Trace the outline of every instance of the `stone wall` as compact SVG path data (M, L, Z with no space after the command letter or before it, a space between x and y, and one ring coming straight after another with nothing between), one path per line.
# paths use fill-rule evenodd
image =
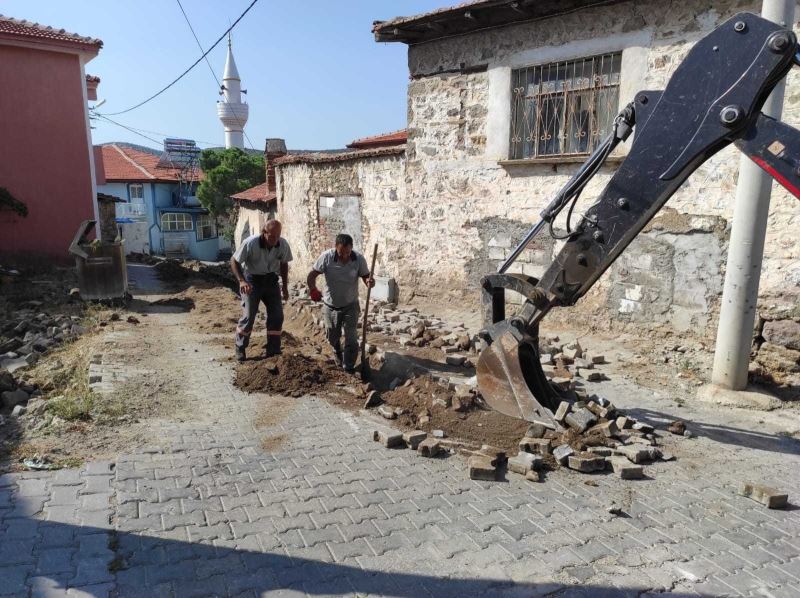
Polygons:
M578 167L576 163L508 164L512 68L622 51L620 106L630 101L637 90L662 88L693 43L739 10L759 11L760 2L725 0L714 2L689 0L682 2L637 1L611 7L599 7L549 19L409 46L408 137L403 224L413 231L405 255L426 257L405 262L403 254L395 257L400 293L459 295L464 304L477 307L478 296L476 284L483 273L493 270L537 218L539 213ZM668 206L576 307L551 316L568 318L572 324L671 330L714 338L739 159L738 151L729 147L700 168L669 202ZM793 226L800 218L797 201L781 189L774 190L761 287L765 302L797 292L800 281L800 241ZM533 275L540 274L560 246L545 236L520 262L516 269ZM795 73L789 77L784 120L800 126L800 90ZM601 171L582 196L584 208L600 192L613 170L612 164Z
M266 208L266 204L261 202L238 201L234 203L235 209L235 217L234 238L233 247L237 248L247 237L260 233L265 223L274 217L274 211Z
M396 277L416 267L416 260L410 251L408 240L412 233L407 223L410 216L404 200L404 157L402 153L380 156L324 162L298 162L278 165L276 169L278 192L278 218L283 222L283 235L290 243L294 256L292 280L304 279L319 254L332 246L332 235L336 235L324 218L320 218L319 198L357 197L360 214L360 232L365 255L371 256L373 244L378 242L379 250L376 271L379 275ZM346 221L349 228L354 225L354 206L349 205ZM409 294L401 298L408 301ZM354 231L344 231L357 236Z

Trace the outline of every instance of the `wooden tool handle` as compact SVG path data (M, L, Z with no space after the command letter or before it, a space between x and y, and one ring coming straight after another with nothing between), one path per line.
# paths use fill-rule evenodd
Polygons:
M362 335L361 358L362 364L365 363L366 349L366 338L368 318L371 287L368 285L365 303L365 308L362 327ZM378 247L377 242L374 247L369 276L374 280L374 271Z

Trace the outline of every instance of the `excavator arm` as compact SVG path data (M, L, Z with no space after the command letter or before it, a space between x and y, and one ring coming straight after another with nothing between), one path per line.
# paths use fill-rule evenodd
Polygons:
M611 132L541 214L541 221L533 227L496 273L482 280L485 329L479 333L485 344L478 361L477 376L480 391L490 406L505 414L555 427L552 413L565 395L550 384L539 363L538 323L554 307L573 305L588 291L694 171L717 152L733 143L792 193L800 196L800 132L759 113L766 99L797 61L798 47L794 32L752 14L741 12L694 45L662 91L642 91L615 119ZM540 280L506 271L535 236L548 233L565 244ZM629 152L596 200L572 226L572 211L583 189L618 144L634 134ZM527 298L523 306L512 318L506 318L505 292L508 288ZM557 232L553 224L563 209L568 209L565 231Z

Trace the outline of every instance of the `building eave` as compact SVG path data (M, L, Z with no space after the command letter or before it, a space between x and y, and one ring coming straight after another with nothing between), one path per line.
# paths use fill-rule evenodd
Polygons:
M428 41L521 23L555 17L581 10L625 2L630 0L472 0L458 5L408 17L398 17L385 21L374 21L372 29L377 42L399 42L411 45Z

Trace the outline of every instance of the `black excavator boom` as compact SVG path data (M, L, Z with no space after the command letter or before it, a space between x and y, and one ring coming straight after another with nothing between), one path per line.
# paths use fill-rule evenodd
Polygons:
M541 367L538 346L539 321L554 307L573 305L587 292L693 172L717 152L733 143L792 193L800 196L800 132L759 112L770 93L796 63L799 48L794 32L750 13L740 13L715 29L692 48L662 91L640 91L615 119L611 132L541 214L541 221L527 234L496 274L487 275L482 281L485 328L480 332L485 345L479 356L477 374L479 389L490 407L508 415L554 427L553 412L561 400L570 398L552 386ZM506 271L535 236L548 233L565 243L540 280ZM594 176L617 145L633 132L633 140L627 155L595 202L571 225L572 210L587 182ZM506 315L505 290L521 294L526 300L511 318ZM566 230L558 233L554 228L556 217L568 207Z

